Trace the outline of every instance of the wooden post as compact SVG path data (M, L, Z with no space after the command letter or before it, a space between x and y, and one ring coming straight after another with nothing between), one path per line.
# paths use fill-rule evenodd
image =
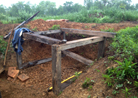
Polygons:
M17 53L16 52L17 64L18 68L21 69L22 67L22 56Z
M99 45L98 49L99 47L98 51L98 55L97 59L101 58L99 57L104 57L105 45L106 38L104 36L104 40L100 42L99 41Z
M57 45L53 45L52 48L52 82L53 90L54 94L58 95L61 91L61 51Z

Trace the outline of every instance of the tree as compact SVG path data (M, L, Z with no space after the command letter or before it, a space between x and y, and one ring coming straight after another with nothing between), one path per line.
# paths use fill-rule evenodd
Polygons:
M107 5L109 1L107 0L101 0L105 7Z
M19 12L25 11L27 13L31 13L32 10L31 9L29 3L28 4L24 4L24 2L20 1L18 3L14 4L10 7L8 8L9 10L8 14L9 12L10 16L14 16L17 17L18 16L19 18L19 15L20 17Z
M138 2L135 7L138 11Z
M81 5L77 3L75 3L72 7L73 12L78 12L82 9L83 9L85 8Z
M5 7L2 5L0 5L0 13L2 14L6 14Z
M74 12L72 11L73 9L72 10L73 2L72 1L68 2L67 1L63 4L64 12L68 13L69 12Z
M84 5L88 8L86 9L90 9L93 5L93 0L84 0Z
M39 14L42 16L49 15L53 15L56 8L56 4L54 2L46 1L42 1L38 4L40 5L37 5L36 10L41 12Z

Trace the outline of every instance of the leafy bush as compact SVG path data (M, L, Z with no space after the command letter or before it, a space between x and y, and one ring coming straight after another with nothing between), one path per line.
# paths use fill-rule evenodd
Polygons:
M0 36L0 54L4 55L5 53L6 48L7 44L7 42L3 40L3 36Z
M138 73L136 69L137 68L136 63L132 63L132 59L127 60L126 57L123 62L122 62L115 60L115 61L120 65L115 68L110 68L106 70L106 74L102 76L105 78L105 83L109 86L115 87L115 89L119 89L123 87L124 87L126 88L122 91L125 93L126 97L128 97L130 89L127 89L126 85L123 85L126 83L130 85L133 83L128 80L129 79L138 79ZM138 87L138 83L136 80L134 83L134 86ZM116 93L114 92L113 92L114 94Z
M134 27L131 28L129 27L125 29L123 29L117 32L117 34L115 38L114 39L113 43L111 44L112 50L113 51L115 51L115 54L123 58L127 58L134 57L137 59L138 59L138 41L137 43L138 37L138 26Z
M134 69L136 69L136 65L135 67L136 63L132 63L132 59L127 60L126 57L124 61L125 62L122 62L115 60L119 65L119 66L115 68L111 68L107 69L106 74L110 76L107 77L111 76L109 77L115 77L113 78L117 81L115 82L119 82L123 81L124 82L126 78L131 78L136 79L138 76L138 72Z
M136 66L135 67L136 63L133 63L132 65L132 60L130 59L131 60L127 60L125 57L124 62L122 62L115 60L120 66L119 66L116 68L114 69L118 72L115 72L115 73L118 78L118 79L131 78L135 79L136 78L138 74L135 70Z
M2 14L0 14L0 20L6 19L6 15Z

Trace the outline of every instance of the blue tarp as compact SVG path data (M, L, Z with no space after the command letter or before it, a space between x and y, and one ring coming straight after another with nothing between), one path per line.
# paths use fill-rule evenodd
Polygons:
M27 28L20 28L16 30L15 29L14 36L14 37L12 41L12 45L14 49L14 51L18 53L20 56L21 54L21 53L23 50L22 46L21 46L23 43L24 42L23 38L22 33L27 32L33 32L31 31Z

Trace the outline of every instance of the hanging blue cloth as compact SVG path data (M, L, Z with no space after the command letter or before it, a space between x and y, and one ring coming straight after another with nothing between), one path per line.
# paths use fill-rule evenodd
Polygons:
M13 47L15 52L17 52L20 56L21 54L21 53L23 50L22 46L21 46L23 43L24 42L22 33L27 32L33 32L31 31L27 28L20 28L16 30L15 29L14 36L12 41L12 45Z

